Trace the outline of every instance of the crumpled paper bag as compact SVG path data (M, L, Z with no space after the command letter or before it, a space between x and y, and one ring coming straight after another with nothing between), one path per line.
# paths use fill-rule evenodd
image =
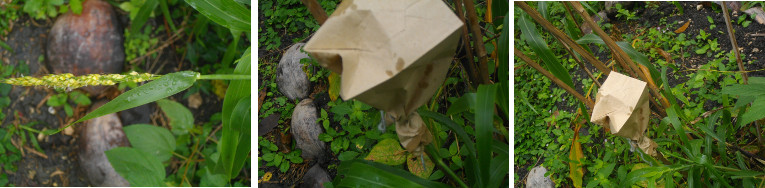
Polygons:
M642 150L647 154L655 156L657 144L643 134L649 123L650 110L648 101L650 96L648 92L647 83L627 76L614 71L613 70L597 93L595 104L592 111L591 122L604 126L608 126L613 134L630 139Z
M402 0L381 1L371 0L347 0L342 2L306 45L304 49L323 66L342 76L340 95L345 99L356 99L386 112L394 117L400 142L409 152L420 153L425 145L431 142L432 136L415 110L429 100L444 80L455 51L459 37L459 30L463 23L456 16L443 2L436 0L422 0L418 1Z

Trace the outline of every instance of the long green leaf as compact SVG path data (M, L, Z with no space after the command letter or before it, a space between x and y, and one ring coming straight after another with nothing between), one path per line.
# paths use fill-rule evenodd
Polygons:
M164 186L165 171L160 161L153 155L137 149L126 147L118 147L104 152L107 158L116 171L130 183L130 186L137 187L151 187Z
M228 87L223 103L222 112L223 129L221 141L221 156L220 163L225 171L228 178L232 178L238 175L246 160L250 151L250 141L251 133L240 130L246 130L245 126L250 126L250 122L243 122L236 124L232 124L232 114L238 102L243 98L250 96L250 80L233 80ZM249 75L251 67L250 62L250 48L248 48L240 59L234 71L234 74L242 74Z
M520 16L520 20L518 24L526 41L539 58L540 57L547 68L554 76L562 81L568 85L574 87L573 81L571 77L567 71L560 63L558 58L554 55L545 42L542 38L537 29L535 24L530 21L524 16Z
M385 165L373 162L361 160L351 160L349 161L343 161L338 168L338 173L333 184L337 187L386 187L390 188L417 187L449 187L446 185L438 182L428 181L403 170Z
M459 138L461 142L465 143L468 151L468 155L476 156L475 155L476 152L475 145L472 140L464 130L463 128L458 125L453 121L447 117L441 114L435 112L420 110L417 112L423 117L430 118L439 122L446 126L449 129L455 132Z
M740 84L735 84L722 88L721 94L726 94L740 96L760 96L765 95L765 84L750 84L746 85Z
M493 134L494 101L496 90L496 85L479 85L476 100L475 114L476 130L475 138L476 137L477 154L476 156L478 160L479 177L489 177L490 167L490 163L492 155L491 148L493 140L492 132ZM487 185L488 181L484 181L482 186Z
M250 31L250 10L242 5L237 3L232 0L185 0L188 4L211 20L223 26L232 30L248 32Z
M136 16L132 21L129 32L133 34L133 35L137 35L140 31L140 30L144 25L153 11L159 4L159 0L148 0L150 1L145 1L145 3L141 6L136 15Z
M509 147L507 144L499 142L494 142L493 149L498 155L491 160L490 175L488 182L489 182L488 187L499 187L503 183L507 183L502 180L510 173L508 172L509 168Z
M199 75L199 73L191 71L183 71L168 74L148 83L128 91L115 98L115 99L94 110L78 120L64 127L57 130L51 130L45 131L45 134L55 134L72 125L81 122L108 114L118 112L162 99L187 89L194 83Z

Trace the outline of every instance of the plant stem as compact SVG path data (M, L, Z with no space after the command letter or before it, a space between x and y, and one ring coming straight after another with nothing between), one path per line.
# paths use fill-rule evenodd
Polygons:
M436 151L433 145L434 144L430 144L426 146L426 151L433 162L434 160L439 167L439 168L446 172L450 177L460 185L460 187L466 188L468 187L452 170L445 165Z
M243 75L223 74L212 74L210 75L201 75L196 79L201 80L250 80L252 76L248 75Z

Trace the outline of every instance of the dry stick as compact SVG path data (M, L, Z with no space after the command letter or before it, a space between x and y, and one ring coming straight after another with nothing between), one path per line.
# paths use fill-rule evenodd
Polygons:
M727 8L726 3L722 3L723 12L728 32L733 50L736 56L736 60L739 68L742 73L744 84L748 84L748 76L743 65L740 55L740 53L735 36L734 30L733 30L729 14ZM762 147L765 145L762 138L760 131L762 130L759 124L755 121L754 123L756 131L756 135L759 146Z
M561 31L559 30L548 21L542 18L541 14L523 2L515 2L515 5L519 6L521 9L529 15L546 30L553 35L558 39L562 39L561 43L565 43L572 47L574 51L578 53L599 70L605 74L605 75L609 75L611 70L607 68L605 64L597 59L590 53L586 51L569 37Z
M643 80L647 80L648 76L638 69L635 64L623 50L602 30L592 19L579 2L569 2L576 11L583 18L585 23L589 25L592 28L593 32L600 36L606 44L612 51L617 62L624 64L628 65L622 68L626 70L630 70L635 71L638 76ZM651 84L647 84L652 95L657 99L661 99L662 95L658 94L658 88ZM668 107L662 106L659 110L658 114L662 116L662 117L666 116L666 112L663 110ZM650 100L654 105L658 105L654 100Z
M744 84L748 84L748 76L746 72L742 72L746 70L743 66L742 61L740 57L740 54L734 32L732 28L730 17L726 6L725 3L722 3L724 17L726 22L726 25L730 39L732 46L736 56L737 63L739 68L742 73Z
M475 63L473 57L472 50L470 50L470 41L468 29L466 24L463 24L462 29L462 40L465 47L464 49L467 55L467 62L463 61L459 61L463 64L463 67L467 68L468 77L472 83L475 83L476 85L484 83L476 76L476 70ZM466 23L462 10L462 6L459 6L462 4L462 0L455 0L455 3L458 16L463 23Z
M481 82L486 84L490 83L490 79L488 73L488 57L484 46L482 42L482 34L478 24L478 20L476 10L472 0L463 1L466 11L469 22L471 32L472 30L474 47L476 51L476 54L479 58L479 77L483 81Z
M592 109L594 102L586 98L568 85L564 83L560 80L552 75L551 73L547 71L538 64L530 59L516 48L514 48L514 55L520 58L535 69L554 82L560 87L576 97L578 99L586 104L588 108Z
M323 25L324 22L328 19L328 15L327 14L324 10L319 4L316 0L300 0L307 8L315 19L318 21L319 25Z
M623 58L622 53L619 46L615 44L615 42L611 39L609 35L602 30L591 18L584 8L580 4L576 3L576 4L572 2L571 5L576 11L574 12L578 14L583 18L583 24L587 24L592 28L592 32L596 34L601 37L605 44L610 48L614 58L620 65L626 73L633 77L637 77L635 71L637 68L633 66L630 66L631 60L628 61Z

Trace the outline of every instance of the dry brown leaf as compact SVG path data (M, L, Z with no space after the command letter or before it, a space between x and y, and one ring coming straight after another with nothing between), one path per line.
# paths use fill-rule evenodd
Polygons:
M673 32L677 33L681 33L683 32L688 28L691 21L689 19L685 24Z

